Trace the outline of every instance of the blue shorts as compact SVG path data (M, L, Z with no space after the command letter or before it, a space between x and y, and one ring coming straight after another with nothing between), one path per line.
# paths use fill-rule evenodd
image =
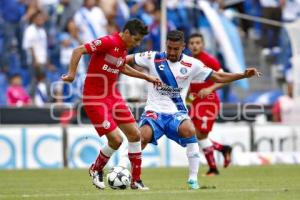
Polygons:
M151 142L152 144L157 145L157 140L163 136L164 135L175 142L184 147L189 143L196 143L198 139L194 136L189 138L184 138L179 136L179 127L183 121L190 118L186 112L178 112L174 114L157 113L152 111L147 111L142 114L142 115L139 122L139 127L141 127L146 124L150 125L153 131L153 136Z

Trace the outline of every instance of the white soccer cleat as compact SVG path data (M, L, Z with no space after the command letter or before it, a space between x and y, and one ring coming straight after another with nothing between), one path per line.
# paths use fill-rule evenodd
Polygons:
M103 179L103 173L104 172L100 171L101 172L93 170L93 168L94 164L92 164L89 170L89 173L92 178L93 185L97 188L100 189L105 189L105 185Z

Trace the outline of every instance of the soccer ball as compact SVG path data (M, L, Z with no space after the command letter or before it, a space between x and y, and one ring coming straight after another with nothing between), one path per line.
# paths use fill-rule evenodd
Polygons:
M117 166L110 169L107 175L107 181L109 186L113 189L125 189L130 185L131 181L131 174L128 169L125 168L121 166Z

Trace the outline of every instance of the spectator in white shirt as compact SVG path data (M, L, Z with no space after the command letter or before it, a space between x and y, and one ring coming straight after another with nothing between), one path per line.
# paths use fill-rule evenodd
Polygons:
M50 71L54 71L56 70L54 66L50 64L48 60L47 47L48 47L47 42L47 35L45 30L43 26L44 26L45 22L45 16L43 12L39 11L36 12L36 13L32 15L31 20L32 23L25 29L23 40L23 48L26 52L27 56L27 63L31 72L32 80L32 86L31 90L34 91L36 86L37 79L37 75L41 72L45 73L48 69Z
M32 17L31 19L32 23L25 29L23 41L23 48L27 53L28 58L27 56L29 66L32 65L36 68L40 68L46 65L47 63L47 37L46 32L43 26L45 22L45 17L41 11L37 11Z
M74 17L75 22L79 30L79 35L82 42L85 43L89 42L93 40L102 36L107 35L107 20L103 12L100 8L96 6L96 1L94 0L84 0L83 6L77 11Z

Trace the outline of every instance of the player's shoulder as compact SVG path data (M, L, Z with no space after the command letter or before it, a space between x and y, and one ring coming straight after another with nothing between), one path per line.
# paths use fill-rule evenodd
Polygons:
M203 67L204 65L201 61L193 57L186 54L183 54L183 56L180 62L183 65L189 67L195 68L199 67Z
M146 52L141 52L135 53L135 57L136 56L143 58L146 58L150 60L154 59L156 54L159 52L153 51L144 51Z
M211 68L220 68L220 63L217 58L216 58L212 55L206 52L202 52L202 56L205 57L206 63L207 61L209 66L210 64Z

